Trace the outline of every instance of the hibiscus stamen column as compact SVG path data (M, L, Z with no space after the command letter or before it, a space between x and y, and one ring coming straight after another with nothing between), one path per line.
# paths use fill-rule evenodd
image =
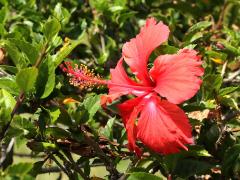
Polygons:
M96 86L100 86L104 85L109 86L115 86L127 88L134 88L138 90L142 90L149 91L153 89L153 87L140 86L136 86L127 84L116 83L111 81L112 80L106 80L102 79L100 75L94 73L93 70L89 70L87 66L82 64L78 66L77 64L74 64L74 68L71 64L71 62L64 62L64 64L61 64L60 67L62 70L62 71L66 73L70 78L69 82L74 86L81 88L79 89L92 88Z
M79 67L76 63L73 68L70 62L65 62L65 63L60 65L60 69L61 68L63 72L67 73L67 74L70 78L69 82L73 85L78 87L81 89L87 88L91 88L95 86L102 85L106 85L108 81L102 80L100 76L95 74L92 70L89 70L87 66L81 64Z

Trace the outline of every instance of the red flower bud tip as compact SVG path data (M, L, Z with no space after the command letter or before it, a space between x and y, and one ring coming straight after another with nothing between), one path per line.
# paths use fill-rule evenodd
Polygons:
M70 77L69 83L73 85L78 87L81 89L88 88L92 88L96 86L102 85L106 85L107 83L106 81L101 79L101 78L97 73L97 75L92 71L94 70L89 70L87 66L81 64L79 67L76 63L74 66L75 66L74 68L70 62L65 62L65 63L60 65L61 70L66 73L68 74L66 75Z

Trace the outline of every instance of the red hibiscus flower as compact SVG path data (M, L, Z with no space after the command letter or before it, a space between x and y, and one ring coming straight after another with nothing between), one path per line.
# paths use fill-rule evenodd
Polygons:
M203 75L202 63L196 51L188 49L182 49L176 54L160 55L155 59L153 67L148 71L147 64L152 51L168 39L169 33L169 28L161 22L157 23L154 18L147 19L145 25L137 36L124 44L122 51L122 57L119 61L115 69L111 69L111 79L108 83L109 93L110 94L102 97L102 103L111 102L115 99L123 95L131 94L137 97L124 102L118 106L122 118L126 129L129 143L129 149L136 152L140 157L141 151L136 144L136 140L139 140L153 151L164 154L176 153L181 149L189 149L184 145L193 143L193 139L191 133L191 127L185 114L177 105L194 96L199 89L202 82L199 77ZM138 81L132 80L127 74L122 66L123 61L128 65Z
M66 67L62 67L65 72L71 77L72 84L79 86L90 86L96 84L107 84L109 89L109 94L101 97L101 101L102 105L109 103L123 95L131 94L136 97L126 101L118 105L119 111L126 129L129 143L128 144L129 149L135 152L139 157L141 154L141 150L136 144L137 139L145 145L157 153L166 154L176 153L181 149L187 150L186 144L193 144L193 140L191 132L191 127L187 117L184 112L177 105L194 96L199 89L202 82L200 78L203 74L202 62L196 51L188 49L180 49L177 54L160 55L155 60L152 68L148 71L147 64L152 51L168 39L169 33L169 28L161 22L157 23L154 18L149 18L139 34L128 42L124 44L122 51L122 57L115 68L111 70L111 79L107 81L98 78L84 66L74 68L67 62ZM128 76L123 67L123 61L127 64L132 72L136 77L137 81L135 81Z

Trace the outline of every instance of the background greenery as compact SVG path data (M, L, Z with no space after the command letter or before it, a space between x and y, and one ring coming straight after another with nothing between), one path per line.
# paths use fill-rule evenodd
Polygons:
M96 0L0 0L0 118L1 162L0 179L48 179L59 179L63 178L78 179L115 179L119 178L132 180L141 179L164 179L171 175L172 179L238 179L240 175L240 144L239 140L240 132L239 104L240 62L240 1L234 0ZM184 47L193 48L199 51L204 63L205 72L201 89L195 97L181 105L190 118L196 143L189 151L167 156L156 154L147 149L143 157L139 159L125 147L127 143L125 130L114 103L106 109L100 108L99 99L101 94L107 93L107 87L87 89L80 89L70 85L66 76L58 66L64 61L71 61L78 64L84 64L105 79L109 79L109 69L115 66L120 56L122 45L137 34L147 17L154 17L168 25L171 30L169 41L155 50L152 58L160 54L171 54ZM54 172L54 176L50 176L49 172Z

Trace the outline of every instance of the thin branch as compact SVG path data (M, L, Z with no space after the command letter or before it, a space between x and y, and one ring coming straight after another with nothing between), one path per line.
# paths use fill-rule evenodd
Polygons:
M120 177L120 173L117 170L112 160L110 159L112 158L107 157L100 147L99 144L98 144L89 136L88 135L88 131L87 133L85 129L82 125L81 128L81 129L84 135L84 139L85 139L87 144L92 147L99 157L101 159L102 159L106 167L107 171L109 171L110 175L110 179L118 179Z
M57 156L62 159L65 163L69 163L69 164L71 167L73 169L79 173L82 177L83 179L87 180L91 179L90 178L86 176L82 170L75 162L72 157L70 153L65 152L65 154L71 163L68 162L61 153L57 152L59 153L56 153Z
M65 167L62 166L60 162L58 162L58 160L53 156L55 155L50 155L49 157L53 160L64 173L70 177L71 177L71 176L67 170L66 171Z
M228 82L231 82L233 80L239 75L240 75L240 69L239 69L233 73L227 78L222 81L226 83Z
M240 128L235 128L230 131L232 132L239 132L240 130Z
M224 77L226 70L228 62L227 60L223 65L221 72L221 76Z
M37 68L40 64L41 63L44 56L45 56L48 44L48 42L46 42L43 47L42 50L41 50L37 60L36 61L36 62L33 67L36 67Z
M224 134L226 130L226 127L224 122L222 118L222 107L220 101L219 103L219 99L217 95L217 92L214 92L215 96L214 94L215 98L214 96L217 105L216 109L217 115L217 122L220 130L220 134L215 144L215 145L216 150L219 144L220 144Z
M62 169L57 166L53 167L47 168L43 168L37 173L41 174L50 173L55 173L62 172Z
M62 169L57 166L53 166L55 167L43 168L41 169L39 173L41 174L55 172L62 172ZM96 164L91 164L90 167L95 167L104 166L104 163L94 163ZM82 168L85 166L83 165L78 165L78 168Z
M238 110L234 111L232 111L227 113L227 114L224 115L222 119L224 120L222 121L226 121L230 120L235 117L239 115L240 115L240 111Z
M216 30L221 28L222 26L222 25L225 15L227 9L227 5L228 5L227 1L225 0L220 13L219 18L214 28L215 30L216 28Z
M36 155L30 154L18 153L14 153L14 157L15 156L22 158L26 158L24 157L31 158L42 158L46 156L44 155Z

